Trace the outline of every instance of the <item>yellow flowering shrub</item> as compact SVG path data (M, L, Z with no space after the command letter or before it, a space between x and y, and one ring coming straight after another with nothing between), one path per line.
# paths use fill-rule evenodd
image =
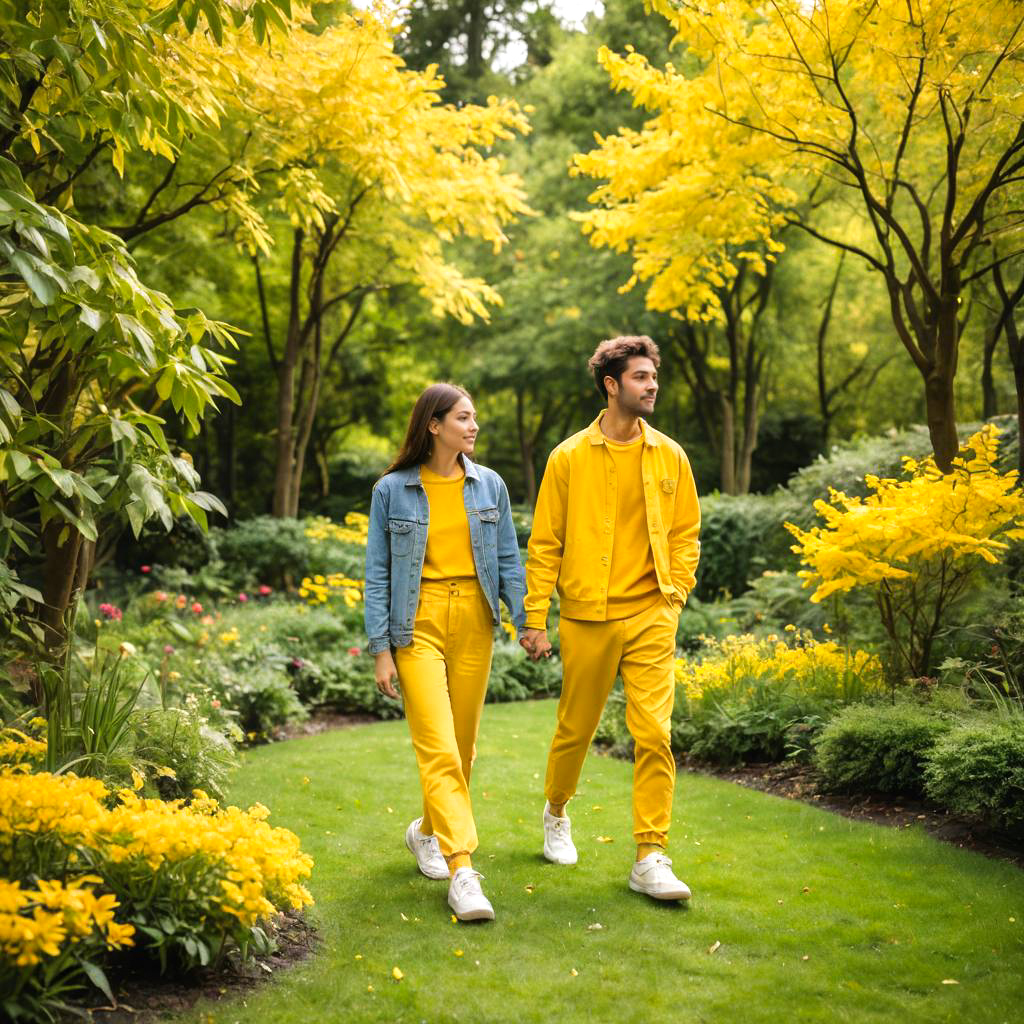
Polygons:
M370 517L362 513L350 512L346 516L343 524L337 524L324 516L317 516L309 520L305 532L306 537L315 542L329 540L366 547Z
M318 574L305 577L300 584L298 592L299 596L313 606L331 603L336 601L341 603L345 608L352 609L358 608L363 603L363 581L352 578L340 573L332 573L327 575Z
M34 718L26 725L29 730L40 735L34 735L13 726L0 729L0 765L29 764L38 764L44 761L47 750L46 740L39 737L45 731L46 721L42 718Z
M891 671L917 677L930 674L935 637L948 623L950 612L983 566L999 564L1012 541L1024 539L1024 493L1017 489L1017 472L1000 473L996 465L999 441L996 429L990 424L972 436L949 474L940 473L931 457L920 461L904 458L904 479L864 478L872 493L862 499L831 490L830 502L818 501L814 505L825 524L805 531L792 524L785 524L798 543L792 547L808 567L800 573L807 587L815 587L811 600L819 602L830 596L865 587L872 592L891 645Z
M762 638L749 634L727 637L722 640L708 639L702 657L695 661L683 657L675 661L675 682L687 700L696 701L709 696L750 693L756 685L772 685L791 694L844 701L882 690L882 668L877 658L866 651L848 651L833 640L818 642L807 632L799 632L787 626L795 641L790 643L774 635Z
M885 689L881 665L876 657L864 651L848 651L833 640L817 641L810 633L787 626L787 637L743 635L707 640L697 659L680 658L674 663L677 692L672 724L673 748L702 761L728 764L743 761L776 761L786 757L807 758L818 731L840 705L881 695Z
M311 874L312 862L290 830L270 826L266 807L223 807L197 789L191 802L145 799L129 789L111 792L101 781L69 774L29 773L23 765L0 769L0 878L48 877L33 892L12 882L0 888L0 940L7 958L3 970L20 969L22 986L77 936L95 933L102 948L132 944L148 955L157 956L163 969L173 960L187 966L208 963L233 944L244 952L263 934L261 929L278 910L304 908L313 902L304 882Z

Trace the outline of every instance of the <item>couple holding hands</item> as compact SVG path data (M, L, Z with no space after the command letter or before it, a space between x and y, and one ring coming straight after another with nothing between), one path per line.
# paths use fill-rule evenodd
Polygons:
M552 590L560 596L559 638L564 677L544 783L543 852L548 861L569 866L578 860L566 811L615 677L621 674L627 702L626 721L635 744L632 829L638 852L629 877L629 888L660 900L687 900L690 889L674 875L666 850L675 778L669 731L674 697L673 665L678 614L695 582L700 514L691 468L681 447L644 421L656 405L659 353L654 341L641 335L602 341L588 363L607 406L590 426L559 444L549 457L537 500L525 574L521 565L507 489L498 474L471 461L478 429L473 403L465 390L449 384L432 384L416 401L401 452L373 489L366 560L365 617L378 690L395 699L399 681L421 780L424 814L407 826L406 843L426 877L449 880L448 904L461 921L494 919L471 859L478 842L468 787L491 662L494 627L500 622L499 600L505 601L528 656L535 660L551 654L546 625Z

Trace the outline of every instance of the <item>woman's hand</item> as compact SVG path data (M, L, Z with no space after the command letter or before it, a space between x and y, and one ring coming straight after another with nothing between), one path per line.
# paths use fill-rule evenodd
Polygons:
M526 651L531 660L536 661L542 657L547 658L552 655L552 646L548 638L546 630L532 629L526 629L520 639L520 644Z
M375 680L378 691L385 696L394 699L399 699L399 694L393 683L398 679L397 669L390 649L377 653L375 657Z

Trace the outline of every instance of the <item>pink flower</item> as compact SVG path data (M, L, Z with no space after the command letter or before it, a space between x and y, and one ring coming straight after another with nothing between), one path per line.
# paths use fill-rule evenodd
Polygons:
M208 627L214 623L214 617L208 614L203 616L200 623Z
M268 596L272 593L272 589L269 585L261 584L258 589L259 595L264 597Z
M298 657L293 657L291 660L291 666L297 669L300 668L304 665L304 660Z
M238 601L243 604L248 602L249 598L247 594L243 592L240 592L237 597Z
M153 598L155 602L162 603L168 600L168 595L162 591L158 591L153 594Z
M175 652L175 648L172 645L168 644L163 647L164 655L170 655Z
M203 606L198 602L193 602L190 610L195 614L200 614L203 610Z
M109 620L121 621L123 614L120 608L109 603L103 603L99 605L99 610L103 617Z
M348 649L348 653L353 656L357 656L361 654L361 650L358 646L353 646Z
M219 709L221 706L221 702L218 698L213 698L210 702L210 706L215 709Z
M142 565L140 568L140 572L143 574L150 574L152 567L149 565Z

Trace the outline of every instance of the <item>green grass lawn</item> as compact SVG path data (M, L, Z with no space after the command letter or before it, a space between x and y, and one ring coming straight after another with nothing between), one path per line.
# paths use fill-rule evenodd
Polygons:
M933 841L924 831L883 829L709 778L679 776L670 854L677 872L694 890L690 907L656 903L629 890L631 765L592 754L571 812L581 862L573 869L548 865L540 855L541 782L554 713L553 701L486 707L473 786L481 846L474 858L498 917L494 924L453 924L445 901L446 884L420 877L403 841L405 827L419 812L419 790L405 722L364 726L258 749L248 753L231 795L241 805L260 800L273 810L271 821L297 831L316 863L312 886L322 943L319 954L244 999L200 1004L187 1020L269 1024L329 1021L606 1022L954 1021L1019 1022L1024 1012L1024 874L1013 867Z

